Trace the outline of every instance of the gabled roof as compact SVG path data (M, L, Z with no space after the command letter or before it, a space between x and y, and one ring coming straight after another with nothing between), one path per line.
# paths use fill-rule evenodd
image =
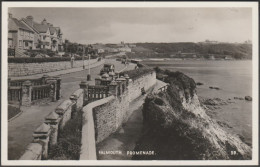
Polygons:
M10 18L8 22L8 26L9 30L13 31L17 31L19 29L27 30L28 31L33 32L33 31L20 21L18 19L14 18Z

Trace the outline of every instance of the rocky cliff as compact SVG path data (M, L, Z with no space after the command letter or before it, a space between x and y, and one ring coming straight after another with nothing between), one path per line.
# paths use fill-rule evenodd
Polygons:
M145 101L143 109L144 129L144 134L137 143L135 150L138 151L142 150L151 151L155 151L155 155L148 156L140 155L133 156L133 159L157 159L200 160L204 159L217 160L221 159L225 160L232 159L251 159L251 147L242 142L239 137L234 134L231 134L227 132L213 119L207 115L203 106L200 102L196 93L196 84L193 79L190 78L182 73L166 71L166 75L165 82L169 83L167 90L158 94L148 95Z

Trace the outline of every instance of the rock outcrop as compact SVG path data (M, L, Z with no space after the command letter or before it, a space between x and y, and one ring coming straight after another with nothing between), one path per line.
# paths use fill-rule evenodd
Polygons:
M237 135L226 132L218 122L208 116L196 93L196 84L193 79L179 72L171 72L167 71L165 72L168 76L165 80L169 85L166 92L162 92L157 94L148 95L145 101L143 109L144 129L144 134L137 143L135 150L153 150L157 153L153 156L134 156L133 159L146 159L197 160L208 159L212 160L245 159L251 159L252 154L251 147L241 141L241 139ZM218 104L224 105L226 103L220 99L213 99L205 101L211 105Z

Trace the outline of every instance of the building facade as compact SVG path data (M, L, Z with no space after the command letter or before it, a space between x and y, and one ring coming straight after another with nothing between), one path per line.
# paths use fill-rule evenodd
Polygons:
M17 19L12 17L11 13L10 15L9 13L8 24L8 48L12 48L26 50L33 49L34 45L34 32L23 23Z
M28 16L25 18L20 19L22 20L18 20L14 18L8 20L10 21L7 23L11 25L8 27L10 34L8 34L8 43L12 44L12 40L16 41L16 36L14 32L18 29L20 30L27 31L21 34L25 34L24 39L25 37L28 41L27 36L29 36L29 41L27 45L26 41L23 46L25 47L19 47L22 49L28 49L37 50L44 49L51 50L57 52L62 52L63 50L63 45L62 32L60 28L61 27L54 27L53 24L48 23L46 19L45 19L40 23L35 22L33 16ZM20 28L17 28L13 25L18 25L16 26Z

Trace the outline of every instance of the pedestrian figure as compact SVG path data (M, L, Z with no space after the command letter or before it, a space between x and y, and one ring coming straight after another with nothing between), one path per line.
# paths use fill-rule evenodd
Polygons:
M74 59L74 54L71 58L71 68L73 68L75 57Z

